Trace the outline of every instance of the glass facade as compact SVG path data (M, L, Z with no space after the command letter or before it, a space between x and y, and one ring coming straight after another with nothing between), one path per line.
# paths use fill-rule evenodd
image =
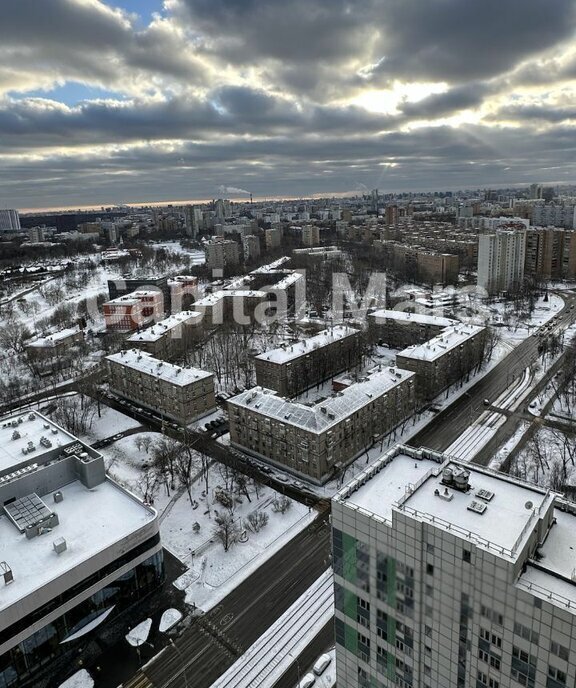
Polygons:
M157 588L164 579L163 554L161 550L118 578L75 607L48 624L0 657L0 688L16 688L34 685L33 676L51 663L65 655L78 652L78 647L91 635L82 636L82 629L87 627L105 613L110 613L104 623L120 614L133 604Z

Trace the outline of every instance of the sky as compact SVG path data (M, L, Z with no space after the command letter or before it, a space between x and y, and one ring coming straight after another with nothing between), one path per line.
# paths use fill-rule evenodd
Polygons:
M507 186L537 182L556 184L576 182L576 0L49 0L18 0L4 4L0 33L0 206L24 209L214 198L221 186L245 188L259 198L340 194L378 187L382 192Z

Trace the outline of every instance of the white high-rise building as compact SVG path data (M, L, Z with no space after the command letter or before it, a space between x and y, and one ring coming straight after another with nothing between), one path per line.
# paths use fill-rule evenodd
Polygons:
M567 688L576 685L576 506L556 494L481 467L453 460L429 450L397 446L358 475L333 498L332 510L337 685L349 688L511 688Z
M9 232L20 231L21 227L20 223L19 214L17 210L11 209L0 209L0 231L7 231Z
M494 234L480 235L479 239L478 260L478 275L477 284L491 294L518 289L523 284L526 244L526 232L522 230L497 230Z

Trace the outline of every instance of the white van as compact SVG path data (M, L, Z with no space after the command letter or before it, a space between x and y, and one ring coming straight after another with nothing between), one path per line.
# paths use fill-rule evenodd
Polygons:
M299 684L299 688L311 688L315 683L315 678L313 674L311 673L307 673L302 679Z
M316 662L313 667L313 671L318 677L322 674L330 664L332 660L331 656L328 654L322 654Z

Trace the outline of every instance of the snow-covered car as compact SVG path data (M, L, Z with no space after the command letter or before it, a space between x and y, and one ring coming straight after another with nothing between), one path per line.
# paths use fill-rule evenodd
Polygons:
M298 688L311 688L315 683L315 676L311 673L307 673L302 679L299 684Z
M313 671L318 677L324 672L331 662L333 660L329 654L322 654L316 662L313 667Z

